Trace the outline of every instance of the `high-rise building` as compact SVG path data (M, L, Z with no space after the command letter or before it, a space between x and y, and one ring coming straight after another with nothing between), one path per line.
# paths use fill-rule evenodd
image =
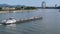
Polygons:
M46 2L44 1L42 1L42 8L46 8Z
M55 7L57 7L57 4L55 4Z

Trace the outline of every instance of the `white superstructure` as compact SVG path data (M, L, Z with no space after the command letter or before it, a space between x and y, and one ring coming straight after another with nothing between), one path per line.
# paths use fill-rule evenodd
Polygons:
M15 23L16 21L17 20L13 18L13 17L10 18L2 21L3 24Z

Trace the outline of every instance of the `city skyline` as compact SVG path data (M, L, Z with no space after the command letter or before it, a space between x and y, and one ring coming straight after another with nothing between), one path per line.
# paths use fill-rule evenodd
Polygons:
M46 6L55 6L56 3L59 7L60 5L60 1L59 3L60 0L4 0L0 0L0 4L4 4L15 5L21 5L32 6L36 6L41 7L41 5L42 1L45 1L46 2Z

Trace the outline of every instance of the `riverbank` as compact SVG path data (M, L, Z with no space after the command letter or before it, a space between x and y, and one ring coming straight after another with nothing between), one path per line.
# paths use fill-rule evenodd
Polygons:
M38 9L33 9L35 10L20 10L8 11L0 11L0 13L5 13L16 12L27 12L36 11Z

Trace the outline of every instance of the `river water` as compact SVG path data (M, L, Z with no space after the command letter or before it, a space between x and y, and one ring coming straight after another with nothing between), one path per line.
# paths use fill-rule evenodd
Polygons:
M60 14L59 9L40 9L38 10L27 12L22 12L10 13L0 14L0 21L6 19L8 19L10 17L15 17L16 19L29 18L35 16L42 16L44 18L40 20L33 21L22 23L17 24L5 25L0 25L0 34L60 34Z

